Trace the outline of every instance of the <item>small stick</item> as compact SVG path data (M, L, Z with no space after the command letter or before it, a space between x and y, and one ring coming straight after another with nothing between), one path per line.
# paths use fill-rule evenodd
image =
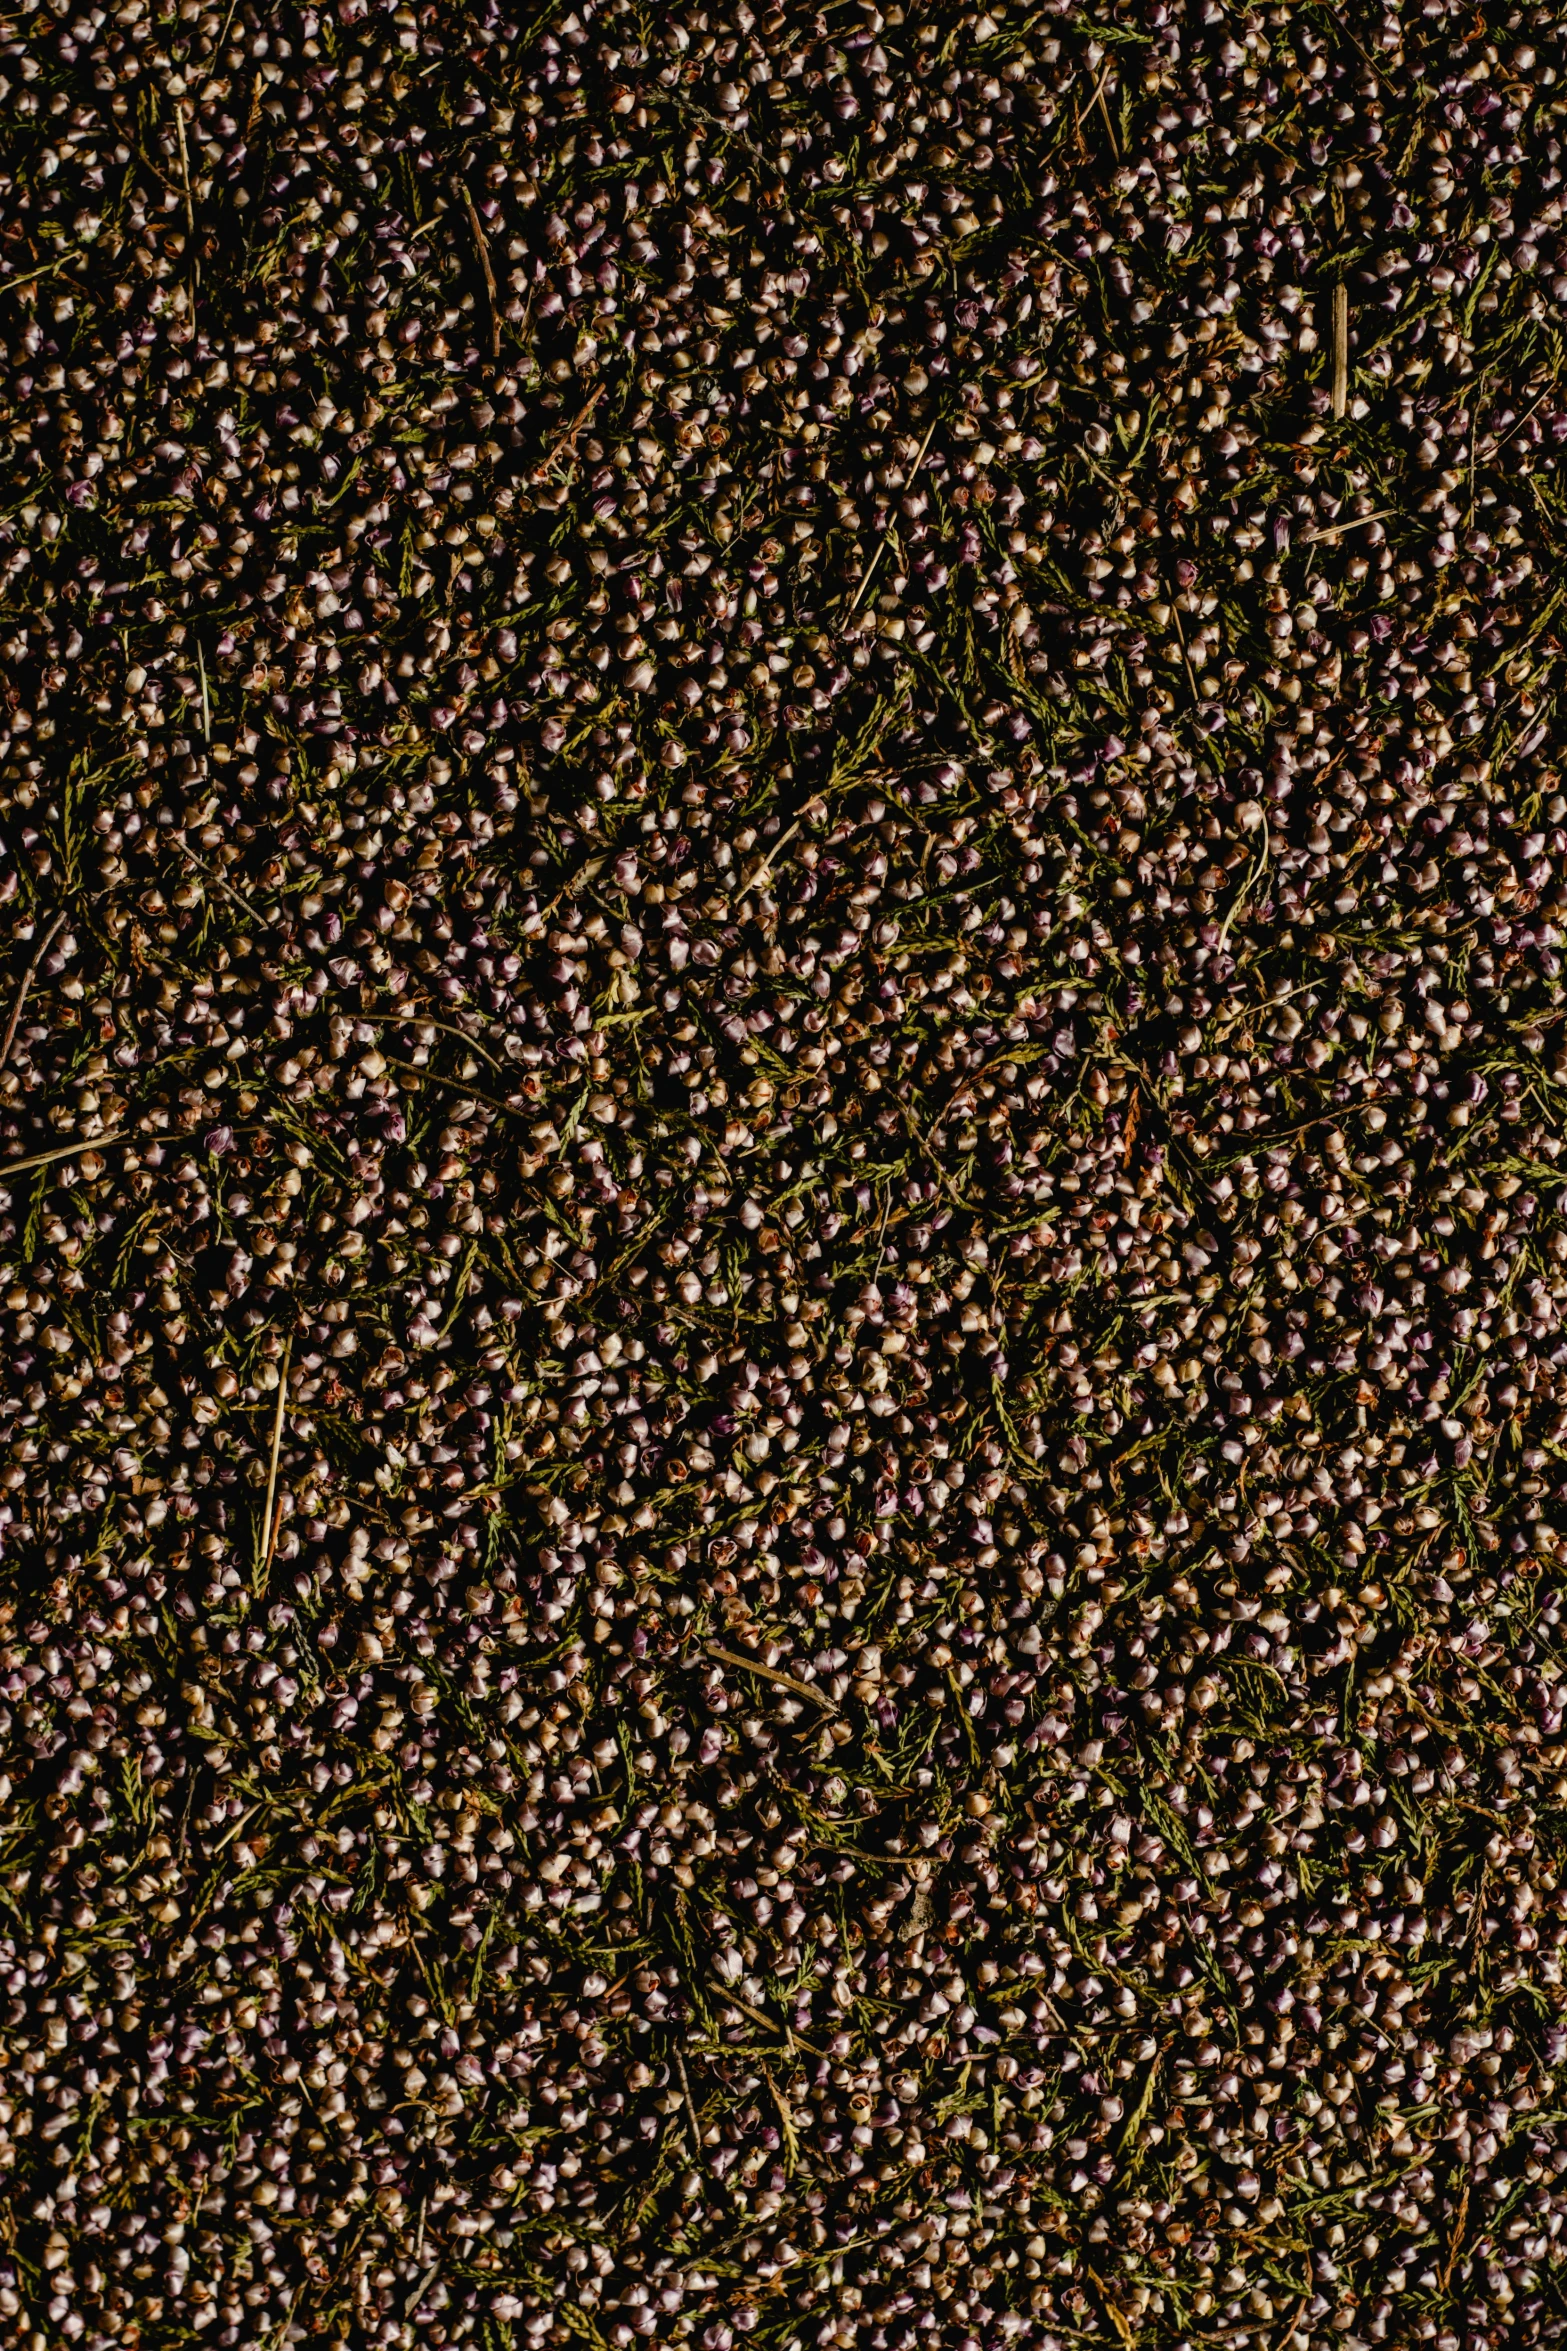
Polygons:
M1201 700L1187 647L1180 615L1180 610L1176 597L1171 595L1171 611L1193 702Z
M1105 126L1111 149L1113 159L1119 161L1119 145L1108 107L1106 92L1107 69L1106 74L1101 74L1096 91L1096 99Z
M912 1138L928 1153L940 1186L953 1205L960 1208L966 1205L935 1157L935 1139L943 1120L954 1106L951 1102L940 1110L928 1130L922 1129L908 1105L900 1095L897 1099L896 1106Z
M432 2285L439 2271L440 2263L439 2259L431 2264L416 2284L405 2303L405 2317L412 2317ZM421 2211L421 2242L423 2216Z
M500 1074L506 1074L503 1065L477 1040L453 1024L445 1022L422 1010L367 1016L383 1026L398 1025L416 1026L428 1025L461 1041Z
M840 1710L827 1694L795 1678L730 1651L714 1643L707 1643L707 1654L717 1660L771 1682L813 1702L827 1712L836 1715Z
M541 928L547 924L565 897L579 889L584 888L596 879L608 861L607 856L600 855L590 859L562 884L555 896L536 918Z
M1314 530L1303 535L1301 545L1308 545L1336 539L1344 534L1392 515L1400 510L1391 507L1377 510Z
M1102 102L1105 84L1112 69L1108 59L1101 70L1094 89L1086 103L1078 109L1075 120L1076 134L1081 145L1083 119L1091 107ZM1112 148L1115 140L1112 134Z
M1452 2274L1457 2263L1462 2244L1469 2203L1469 2180L1467 2175L1461 2184L1458 2207L1451 2234L1446 2259L1441 2277L1442 2290L1445 2294L1450 2288Z
M308 2278L300 2280L288 2309L271 2339L272 2351L281 2351L286 2342L300 2304L309 2282Z
M1297 2329L1301 2318L1309 2303L1310 2295L1302 2295L1297 2303L1293 2316L1286 2321L1284 2329L1278 2340L1277 2351L1285 2351L1285 2347Z
M128 1130L116 1129L97 1137L81 1139L50 1151L20 1159L0 1161L0 1182L12 1174L27 1172L93 1151L104 1149L117 1142L130 1139Z
M1246 1151L1253 1151L1307 1131L1318 1125L1331 1123L1345 1114L1395 1103L1403 1098L1394 1093L1387 1093L1357 1104L1336 1106L1284 1129L1252 1134L1236 1139ZM1324 1222L1319 1230L1330 1229Z
M258 1803L248 1807L223 1833L216 1841L212 1849L214 1853L224 1850L237 1837L263 1807Z
M745 888L759 893L769 885L772 879L772 862L782 851L789 841L799 830L804 816L796 819L768 850L746 880Z
M207 883L232 901L259 926L263 926L266 919L245 897L209 868L188 847L182 838L176 837L175 845Z
M19 273L0 281L0 293L33 282L52 273L70 261L81 256L85 248L78 247L68 249L53 260L25 273Z
M193 299L200 273L195 244L193 203L189 175L183 102L177 102L175 111L185 212L187 224L187 250Z
M1333 332L1333 415L1336 420L1343 418L1347 408L1348 384L1348 284L1341 280L1333 287L1332 302Z
M675 2052L693 2137L692 2153L694 2162L701 2162L703 2142L700 2123L691 2090L683 2054L677 2047Z
M781 2038L791 2047L799 2047L814 2055L821 2056L825 2053L799 2037L787 2023L781 2026L742 1999L731 1990L726 1989L721 1996L723 2002L736 2009L750 2020L769 2032Z
M430 1067L387 1056L388 1066L406 1072L423 1081L470 1100L483 1103L504 1115L514 1118L533 1117L536 1113L536 1106L504 1101L480 1090L467 1081L448 1078Z
M1219 934L1219 951L1224 951L1232 921L1243 901L1262 872L1271 853L1271 839L1264 815L1262 826L1263 839L1255 860L1244 882L1237 891L1226 912Z
M188 169L188 160L183 105L176 104L176 122L181 168L181 174L188 236L193 242L194 234L193 206Z
M1133 2339L1129 2323L1098 2272L1090 2267L1087 2273L1098 2290L1103 2304L1121 2341L1128 2346L1132 2345Z
M869 586L890 534L891 524L889 513L889 521L848 609L851 616L858 608ZM907 484L912 483L926 454L935 430L936 420L933 416L908 473Z
M466 188L462 191L486 285L491 319L492 358L499 361L501 346L501 321L496 283L482 221L472 194Z
M1469 476L1467 518L1468 525L1472 526L1474 514L1475 498L1476 446L1478 426L1478 410L1485 388L1483 380L1480 392L1472 402L1469 457Z
M66 910L60 910L38 946L22 978L3 1040L0 1044L0 1072L7 1066L25 1004L40 965L49 948L68 918Z
M426 221L415 226L405 241L405 246L411 245L421 239L428 233L448 219L447 213L444 208L432 214Z
M263 1579L270 1570L279 1530L275 1504L284 1422L286 1412L292 1340L292 1333L286 1338L279 1368L278 1400L274 1423L263 1526L268 1530L261 1572Z
M210 746L211 736L211 719L209 689L203 650L198 639L197 648L198 667L201 693L203 738Z
M1490 453L1493 457L1527 424L1555 389L1551 384L1539 395L1522 417L1507 429Z
M534 468L531 477L534 481L542 480L558 463L574 454L575 444L591 418L603 394L604 386L601 382L595 385L583 408L547 457Z

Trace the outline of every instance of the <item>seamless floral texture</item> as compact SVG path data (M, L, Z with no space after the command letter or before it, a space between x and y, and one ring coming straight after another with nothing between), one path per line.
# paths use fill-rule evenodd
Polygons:
M1562 573L1563 41L1551 8L859 7L93 7L17 6L0 41L0 1010L0 1307L4 1307L0 2309L20 2342L120 2345L850 2346L1533 2346L1562 2340L1564 1444Z

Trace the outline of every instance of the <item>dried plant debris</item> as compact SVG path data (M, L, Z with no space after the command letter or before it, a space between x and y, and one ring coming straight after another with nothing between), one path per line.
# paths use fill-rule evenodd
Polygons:
M1567 55L1550 7L906 6L170 6L16 2L0 40L0 1305L3 1309L0 2311L18 2343L282 2351L293 2343L904 2350L1559 2344L1564 2338L1567 1426L1563 699Z

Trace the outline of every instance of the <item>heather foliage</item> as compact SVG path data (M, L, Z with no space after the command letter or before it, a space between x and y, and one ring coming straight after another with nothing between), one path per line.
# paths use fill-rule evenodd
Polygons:
M1550 7L907 6L212 6L20 4L0 40L0 1298L8 1373L0 1400L0 2314L33 2347L347 2344L979 2351L1135 2344L1531 2346L1560 2340L1567 1830L1561 1603L1567 1421L1563 984L1563 33Z

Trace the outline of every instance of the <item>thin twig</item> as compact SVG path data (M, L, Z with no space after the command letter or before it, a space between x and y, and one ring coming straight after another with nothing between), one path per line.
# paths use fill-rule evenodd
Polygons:
M272 2337L273 2351L282 2351L308 2284L308 2279L301 2279L295 2291L289 2306Z
M211 745L211 717L209 687L202 646L198 638L196 647L201 696L203 740Z
M1303 2294L1298 2300L1294 2313L1285 2323L1283 2331L1278 2339L1277 2351L1285 2351L1285 2347L1295 2332L1310 2300L1309 2294Z
M249 900L208 867L191 851L183 840L176 836L175 845L207 883L232 901L257 925L264 927L268 919Z
M1452 2277L1461 2250L1468 2211L1470 2182L1466 2175L1461 2184L1457 2211L1451 2233L1444 2266L1441 2275L1441 2286L1444 2294L1450 2290Z
M1488 453L1488 458L1494 458L1507 443L1527 424L1556 389L1555 385L1549 385L1538 396L1527 411L1510 426Z
M389 1067L406 1073L462 1098L486 1105L501 1114L515 1119L532 1118L538 1115L538 1105L503 1101L476 1088L469 1081L450 1078L433 1068L390 1056L385 1056Z
M263 1526L266 1531L264 1554L260 1570L262 1581L270 1570L278 1534L276 1495L283 1431L287 1405L292 1338L290 1333L286 1338L279 1367L278 1398L273 1430Z
M188 168L188 160L183 105L176 104L175 115L188 239L194 240L194 215Z
M1348 386L1348 289L1346 281L1341 280L1333 287L1332 300L1333 338L1333 415L1336 420L1343 418L1347 408Z
M1262 820L1262 842L1250 871L1232 899L1221 924L1218 945L1219 951L1223 952L1226 946L1230 927L1237 912L1264 869L1271 853L1271 839L1265 814Z
M67 910L61 910L56 916L36 949L19 986L3 1041L0 1045L0 1072L7 1066L25 1004L38 970L46 953L68 918Z
M404 241L405 248L412 245L449 218L448 210L443 207L423 222L415 225Z
M675 2052L693 2137L693 2162L701 2162L703 2141L700 2122L691 2089L683 2055L677 2045Z
M548 456L534 467L531 478L535 481L542 481L559 462L574 455L575 443L590 420L603 394L604 386L602 381L594 386L583 408L555 445Z
M461 1041L500 1075L507 1074L504 1065L481 1044L454 1024L443 1021L423 1010L400 1011L364 1016L382 1026L430 1026Z
M346 2277L360 2241L376 2209L373 2203L366 2207L350 2231L340 2259L335 2270L324 2283L317 2286L313 2298L319 2307L338 2291Z
M0 293L29 284L58 270L71 260L81 257L85 249L80 246L66 250L52 260L30 271L18 274L0 281Z
M1102 74L1097 85L1095 96L1105 126L1111 149L1113 159L1119 162L1119 144L1109 111L1106 92L1107 74Z
M1190 692L1194 703L1201 700L1186 643L1177 597L1172 593L1170 607Z
M1244 1154L1253 1153L1316 1127L1372 1108L1383 1107L1397 1102L1404 1098L1395 1093L1385 1093L1357 1103L1335 1106L1285 1128L1264 1132L1255 1130L1233 1138L1234 1146Z
M568 880L564 881L554 897L536 918L540 927L546 926L564 899L591 884L603 870L608 861L608 854L599 854L586 861Z
M1121 2341L1128 2346L1132 2344L1133 2338L1128 2320L1111 2294L1105 2282L1094 2268L1088 2266L1087 2273L1098 2291L1104 2307Z
M491 323L492 357L499 361L501 348L501 320L497 287L482 221L472 194L465 187L461 192L465 203L487 290Z
M187 256L189 263L191 284L193 291L199 280L199 261L196 253L193 204L189 174L184 112L183 103L176 101L175 112L185 213L187 225Z
M440 2261L431 2263L423 2276L414 2287L405 2304L405 2317L411 2318L421 2304L438 2274L440 2267Z
M1487 394L1489 370L1482 374L1479 387L1470 405L1470 425L1466 527L1473 526L1475 503L1475 482L1479 409Z
M895 1106L902 1117L912 1139L927 1152L940 1187L955 1207L962 1208L967 1205L948 1177L935 1154L935 1138L943 1121L955 1105L951 1101L941 1109L928 1129L922 1129L901 1093L895 1098Z
M779 2120L784 2149L786 2174L791 2177L798 2160L798 2142L793 2111L786 2096L780 2089L771 2071L764 2063L763 2069Z
M773 862L799 830L805 817L797 817L768 849L758 864L745 879L745 890L760 893L771 883Z
M727 1988L720 1995L722 2002L734 2008L757 2025L781 2038L791 2047L797 2046L814 2055L823 2057L826 2053L800 2037L787 2023L780 2025Z
M214 1854L221 1851L237 1838L261 1809L262 1805L258 1803L250 1806L231 1824L215 1842L211 1849Z
M1372 511L1360 516L1352 517L1304 534L1301 541L1301 545L1309 545L1336 539L1349 532L1395 514L1399 509L1390 507Z
M1136 1131L1141 1109L1141 1095L1134 1084L1130 1092L1130 1101L1122 1132L1122 1150L1123 1164L1129 1164L1135 1144Z
M841 1711L826 1693L794 1677L771 1668L710 1642L706 1646L708 1655L721 1662L771 1682L813 1702L827 1712L836 1715Z
M1102 102L1104 90L1112 68L1112 61L1107 59L1102 67L1094 88L1085 104L1077 110L1075 121L1075 133L1086 156L1086 147L1082 141L1082 126L1085 115L1096 104ZM1114 140L1112 131L1112 148Z
M849 607L849 617L857 610L869 586L881 556L887 544L891 527L890 509L888 524L864 574ZM925 457L936 427L937 419L933 416L908 473L906 487L912 484Z
M81 1155L88 1151L104 1149L117 1142L132 1139L128 1130L116 1129L97 1137L81 1139L50 1151L19 1159L0 1161L0 1183L11 1175L30 1171Z

